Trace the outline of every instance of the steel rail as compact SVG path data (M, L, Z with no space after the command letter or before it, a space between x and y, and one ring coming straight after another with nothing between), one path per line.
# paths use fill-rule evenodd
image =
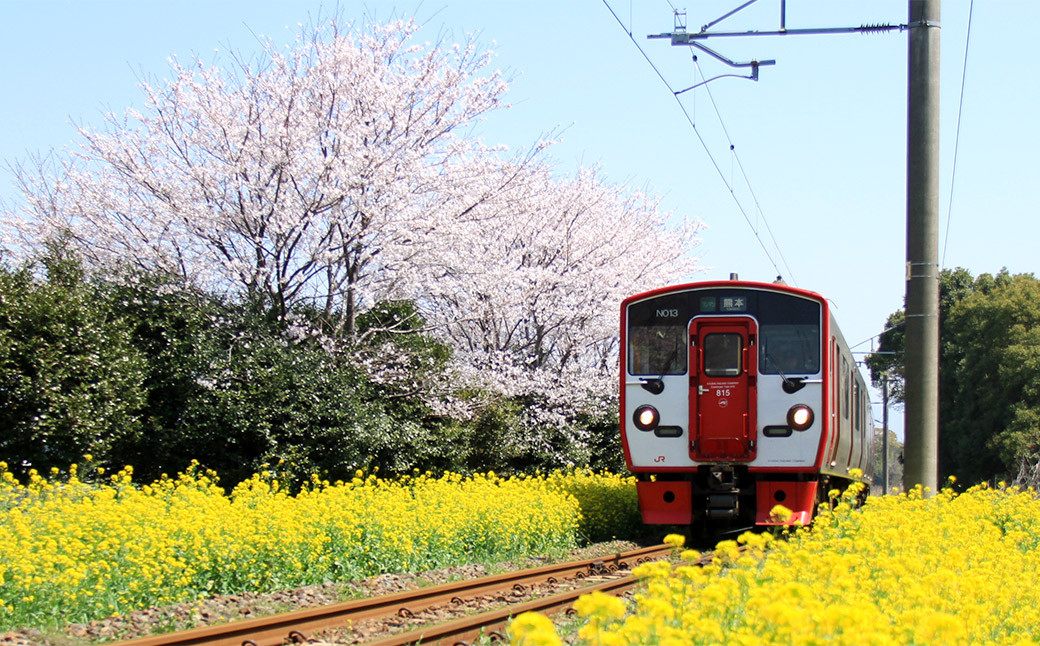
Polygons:
M553 614L569 609L580 596L596 591L617 595L633 588L640 580L635 576L628 575L615 579L579 588L519 604L514 604L492 611L392 636L374 642L365 642L365 646L402 646L418 643L424 645L454 645L470 643L481 635L505 641L504 628L511 619L525 612L537 612Z
M306 632L340 627L363 620L412 613L441 604L537 582L553 582L561 578L583 578L591 574L625 568L629 562L639 562L665 556L672 550L667 544L622 553L541 567L381 596L352 601L261 618L245 620L125 641L118 646L277 646L288 641L300 643L306 640Z
M637 576L625 575L614 579L562 592L526 602L513 604L494 610L427 627L393 635L380 640L363 642L365 646L404 646L415 644L426 646L464 646L472 643L479 637L483 636L502 643L508 641L504 631L508 623L515 617L525 612L538 612L549 615L571 610L573 604L580 596L598 591L617 596L634 588L641 581ZM703 566L712 562L713 555L709 553L689 565ZM747 548L741 545L738 550L743 553Z

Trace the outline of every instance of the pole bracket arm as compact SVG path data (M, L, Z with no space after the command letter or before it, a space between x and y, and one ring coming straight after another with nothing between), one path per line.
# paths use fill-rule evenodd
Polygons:
M939 21L929 20L924 19L916 22L910 23L905 26L906 29L925 28L932 28L941 29L941 24Z

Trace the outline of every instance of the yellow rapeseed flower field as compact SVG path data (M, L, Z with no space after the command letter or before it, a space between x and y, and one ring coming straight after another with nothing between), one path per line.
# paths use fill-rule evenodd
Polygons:
M957 496L950 488L926 499L919 490L902 495L874 498L858 510L851 505L857 492L834 493L835 510L824 509L812 528L795 530L788 540L773 540L773 535L747 533L737 540L720 542L712 565L703 568L659 562L642 565L636 571L644 580L643 590L624 609L600 599L585 599L574 606L588 623L579 631L578 643L607 646L703 644L788 645L856 644L873 645L1032 644L1040 642L1040 523L1040 504L1034 491L979 486ZM522 630L513 630L513 644L553 643L554 627L528 619ZM695 552L682 552L682 559L699 557Z
M315 477L301 493L289 495L271 472L260 473L227 493L217 484L215 474L197 469L143 486L133 482L130 467L111 475L73 465L68 474L51 473L47 479L35 472L22 484L0 462L0 630L89 620L144 607L242 591L265 591L330 581L343 581L390 571L415 571L468 562L495 562L527 554L560 554L576 545L580 537L606 531L595 524L638 515L632 480L575 470L544 475L503 478L492 473L473 475L416 473L409 477L382 479L359 471L350 482L326 483Z
M557 471L545 476L549 486L553 489L573 496L579 503L582 515L579 533L584 540L591 542L631 537L640 532L643 528L634 477L579 469L572 469L564 471Z

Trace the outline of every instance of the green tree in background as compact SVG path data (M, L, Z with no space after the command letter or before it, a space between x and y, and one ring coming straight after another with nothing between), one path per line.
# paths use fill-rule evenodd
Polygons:
M144 398L145 359L132 345L127 323L106 308L102 287L87 278L78 262L64 253L60 245L54 245L40 261L15 270L0 267L0 456L15 473L24 473L33 468L45 473L51 467L65 468L89 454L101 457L109 455L113 446L140 438L141 422L139 415Z
M888 429L888 457L887 461L888 473L888 491L899 491L902 485L903 471L903 447L894 430ZM873 461L874 469L873 485L880 491L884 484L884 456L883 429L875 426L874 451Z
M942 476L955 475L966 483L1016 475L1036 460L1040 441L1040 282L1031 274L1010 275L1005 269L995 275L983 274L974 279L965 269L943 270L940 279L940 330L939 465ZM901 401L904 338L902 329L903 311L890 315L887 330L881 337L880 349L896 354L873 356L868 360L875 384L879 384L884 373L895 379L894 394Z
M359 467L391 474L420 470L473 472L491 469L505 473L559 467L568 463L600 466L585 444L574 442L567 432L593 436L598 457L621 464L613 418L576 420L574 428L556 429L557 445L533 451L520 431L526 402L489 391L460 390L451 378L451 348L428 335L426 322L411 301L380 302L358 317L355 339L339 339L320 332L321 312L294 311L295 326L253 302L222 298L183 286L175 277L153 272L132 272L105 279L87 276L73 253L57 245L39 261L16 270L0 269L0 425L0 457L22 476L32 469L66 468L91 453L93 465L117 468L132 464L137 480L145 482L184 470L196 459L230 485L259 471L270 470L286 483L298 484L314 473L331 480L349 478Z
M147 360L145 387L148 399L141 413L145 434L114 446L112 460L137 466L140 479L146 480L183 469L196 459L231 483L275 465L280 476L296 483L313 473L332 479L349 477L356 469L377 466L390 473L441 466L451 450L438 441L444 422L430 412L423 400L450 353L418 332L424 326L409 303L379 305L358 320L367 345L337 344L331 338L287 329L281 318L254 304L219 300L152 274L135 276L110 287L110 307L132 325L132 343ZM363 367L372 354L378 354L381 380L375 382ZM400 368L395 374L385 368L392 364Z
M901 309L891 314L886 321L885 331L880 335L880 353L868 356L867 362L875 385L880 386L883 377L887 374L889 378L889 393L894 401L902 402L904 395L903 351L905 347L905 311ZM975 290L975 280L967 270L960 268L950 270L943 270L940 275L940 367L956 362L957 344L947 342L944 326L952 306ZM942 380L951 373L945 370L940 370L940 396L951 391ZM941 411L947 407L941 404Z
M281 325L263 312L241 304L224 302L194 291L178 288L155 275L142 275L110 287L109 306L132 325L132 343L147 360L146 401L139 416L146 433L113 446L112 460L135 466L142 481L185 469L195 458L232 484L269 464L283 463L283 470L302 475L312 472L341 477L369 460L358 427L371 428L364 420L363 381L360 372L326 352L317 342L309 340L289 341Z
M956 381L947 428L946 452L951 463L960 465L973 479L993 474L985 472L998 463L1004 467L1000 472L1014 476L1023 460L1035 454L1040 443L1040 282L1030 274L1009 275L1003 271L995 277L983 275L976 280L975 289L952 309L948 323L950 341L958 343L958 360L954 373ZM973 473L967 469L972 463L982 467ZM979 445L986 446L986 455L979 456Z

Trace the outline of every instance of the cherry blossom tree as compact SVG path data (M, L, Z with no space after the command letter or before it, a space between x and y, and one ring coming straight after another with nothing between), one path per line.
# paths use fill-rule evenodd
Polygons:
M454 240L437 248L451 251L454 259L423 264L430 270L441 269L419 300L427 318L453 346L466 381L512 397L536 396L545 404L537 409L544 417L539 423L559 423L575 414L603 406L616 392L619 302L628 295L691 278L698 264L691 254L700 222L670 224L668 216L650 196L605 183L595 170L579 170L574 177L559 179L547 164L515 169L508 190L480 201L473 218L452 228ZM502 178L488 178L490 186L502 186Z
M616 390L618 303L630 294L687 279L698 267L691 253L700 223L674 223L651 196L606 183L594 169L563 177L542 157L543 142L512 157L473 138L473 126L502 105L507 85L500 73L487 71L490 57L471 40L458 46L414 44L417 25L401 21L359 30L342 30L334 22L301 31L294 46L280 49L269 41L256 61L234 56L228 68L171 60L171 81L142 84L145 108L109 118L102 129L81 128L82 146L73 156L33 160L15 169L26 199L23 211L5 216L5 233L17 227L28 241L63 239L91 266L118 276L126 268L177 276L187 285L244 299L290 323L302 312L319 323L330 351L349 349L353 360L375 380L409 396L422 390L443 403L446 390L467 388L516 401L537 402L524 408L523 446L513 453L550 450L554 442L541 431L573 429L576 416L606 409ZM440 350L407 354L401 335L432 334L452 348L452 372L436 384L416 377L415 362L442 365Z
M475 158L494 166L500 162L469 135L472 125L500 105L507 85L499 72L485 73L490 57L472 40L460 46L414 44L415 22L401 21L360 31L343 31L334 23L300 31L295 46L282 50L268 40L257 63L235 56L229 69L206 65L196 57L188 66L171 59L171 81L142 84L146 109L109 117L103 130L80 129L83 146L55 172L41 163L17 168L29 211L14 221L33 224L38 240L63 235L71 238L88 261L105 268L129 263L139 268L170 272L197 286L240 293L284 317L300 303L320 310L337 333L353 334L357 313L375 302L406 293L411 273L402 269L453 213L427 208L450 184L466 181Z

